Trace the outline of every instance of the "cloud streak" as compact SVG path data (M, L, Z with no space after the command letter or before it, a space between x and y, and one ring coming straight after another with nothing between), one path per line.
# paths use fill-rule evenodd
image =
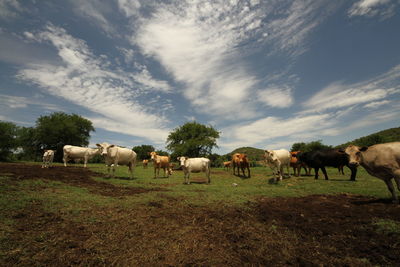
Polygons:
M168 130L165 125L166 119L159 115L148 112L144 106L136 100L143 92L138 85L140 82L121 70L112 70L109 62L101 58L96 58L84 42L71 36L63 29L49 24L45 30L33 35L36 41L50 44L56 48L58 55L62 61L61 65L38 64L31 64L26 68L21 69L17 76L21 80L31 82L53 95L63 98L103 116L103 120L98 120L99 126L111 131L119 132L122 124L125 133L129 134L129 129L133 130L131 135L145 137L159 143L165 140ZM152 81L147 75L145 88ZM150 86L157 86L161 82L155 82ZM162 91L167 85L162 83ZM141 127L142 131L138 131Z

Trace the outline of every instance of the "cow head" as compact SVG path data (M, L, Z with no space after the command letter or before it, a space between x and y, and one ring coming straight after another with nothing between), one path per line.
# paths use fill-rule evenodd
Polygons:
M345 150L346 155L349 157L349 164L355 166L359 166L362 160L362 152L366 151L369 148L367 147L361 147L353 145L349 145Z
M149 152L149 154L151 158L151 160L155 160L155 159L157 155L157 153L153 151L154 152Z
M274 151L272 150L264 150L265 154L264 153L264 158L267 160L275 161L278 160L278 159Z
M180 166L185 166L186 161L188 158L189 157L185 157L181 156L183 157L179 157L176 159L180 162Z
M98 147L100 154L100 155L105 156L107 156L108 152L108 149L113 147L116 145L111 145L107 143L103 143L99 144L96 144L97 148Z

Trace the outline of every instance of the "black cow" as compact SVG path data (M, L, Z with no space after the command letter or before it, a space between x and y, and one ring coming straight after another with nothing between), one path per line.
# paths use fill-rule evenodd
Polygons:
M296 156L300 161L315 169L315 179L318 179L318 172L320 168L324 175L326 180L328 180L328 176L325 167L327 166L339 168L337 167L342 166L347 166L351 171L351 175L350 180L354 182L356 178L357 168L353 166L349 165L349 160L347 155L343 151L336 149L329 149L325 150L320 150L309 152L300 153Z

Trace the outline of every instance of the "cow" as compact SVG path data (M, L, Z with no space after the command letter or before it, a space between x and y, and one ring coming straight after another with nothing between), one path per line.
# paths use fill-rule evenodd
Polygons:
M82 159L83 159L85 168L87 165L88 160L94 157L95 155L100 153L100 152L99 148L91 148L68 145L63 146L63 158L64 166L67 167L67 163L69 160L73 160L76 162Z
M328 166L337 168L340 166L347 166L351 171L350 181L355 181L356 178L357 168L353 166L349 165L349 161L347 155L342 150L336 149L325 149L323 150L318 150L309 152L299 153L297 157L301 161L299 162L304 162L308 166L314 168L315 172L315 179L318 179L319 175L318 174L319 169L321 169L324 175L326 181L329 179L325 168Z
M106 165L108 168L108 174L110 177L110 168L112 167L112 174L111 178L115 176L115 168L120 165L124 165L128 166L131 178L134 179L133 172L136 162L137 154L133 150L106 143L102 143L100 144L96 144L98 147L101 155L104 157Z
M289 169L290 165L291 155L289 151L284 149L279 149L281 150L264 150L264 156L266 164L270 167L275 175L278 175L278 181L282 180L283 169L286 165L287 172L290 177Z
M378 144L367 147L361 147L353 145L346 146L345 152L349 158L349 165L356 167L360 165L365 168L367 172L371 175L383 180L386 184L388 189L392 195L392 199L394 203L399 203L399 201L392 181L393 177L397 185L397 189L400 190L400 142L392 142L390 143Z
M41 167L44 168L48 168L52 167L53 160L54 158L55 150L45 150L43 156L43 163Z
M237 168L237 173L238 177L240 174L240 172L239 168L241 169L244 177L246 177L245 173L245 169L249 170L248 171L248 178L250 178L251 177L250 170L249 162L246 154L240 153L236 153L232 155L232 157L231 164L233 168L233 173L235 176L235 168Z
M231 166L231 161L225 161L227 162L223 162L224 169L228 171L230 170Z
M168 156L163 156L157 155L157 153L153 151L149 153L153 162L154 170L154 178L155 178L159 177L159 173L161 168L163 168L164 172L164 177L169 177L169 175L171 175L170 161L170 157Z
M311 171L311 168L309 167L304 163L299 161L297 158L298 153L302 152L300 151L293 151L289 153L291 154L290 164L290 168L291 166L293 169L293 174L296 176L300 176L301 168L304 168L306 175L310 175Z
M144 168L146 169L148 165L148 161L149 160L145 159L142 161L143 167Z
M206 158L194 158L182 157L178 157L177 160L179 161L184 173L184 184L190 184L190 173L195 172L193 173L201 172L205 172L206 176L208 180L208 184L210 184L211 180L210 179L210 160Z

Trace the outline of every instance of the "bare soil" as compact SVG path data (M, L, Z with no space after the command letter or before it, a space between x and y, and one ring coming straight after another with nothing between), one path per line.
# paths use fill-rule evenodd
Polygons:
M373 223L377 220L389 220L400 223L400 206L389 203L390 201L355 195L336 195L332 196L316 195L294 198L260 198L255 202L248 203L247 207L233 207L219 203L208 206L191 205L160 192L157 200L129 208L116 207L110 208L90 208L83 218L74 218L62 212L46 212L43 208L43 203L34 202L25 209L12 214L12 218L15 222L12 229L7 230L7 238L0 243L0 265L5 266L19 265L28 266L95 266L104 265L133 266L235 266L252 265L275 266L376 266L398 266L400 259L400 236L398 232L382 231ZM96 174L82 168L56 168L52 170L38 170L38 166L0 164L0 173L6 173L16 179L49 179L87 188L95 193L114 197L145 192L135 188L120 188L107 183L96 182L90 178Z

